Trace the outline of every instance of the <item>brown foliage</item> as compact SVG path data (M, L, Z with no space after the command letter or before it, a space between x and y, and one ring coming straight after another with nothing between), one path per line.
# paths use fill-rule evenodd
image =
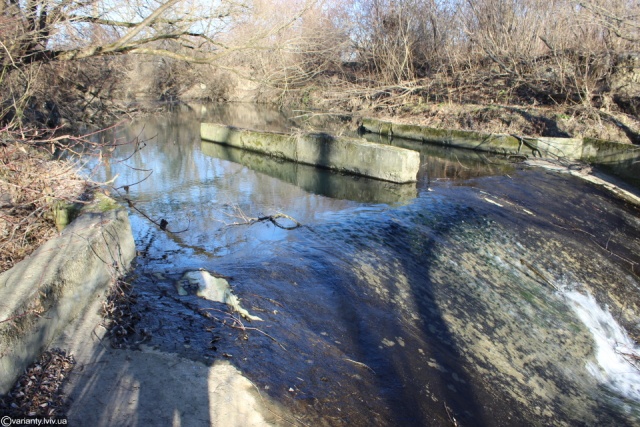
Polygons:
M51 153L46 153L23 142L11 142L0 146L0 272L6 270L24 258L45 241L57 233L51 210L56 201L75 201L80 199L86 190L87 183L76 175L77 166L69 161L51 160Z
M355 5L332 3L331 11L335 28L340 28L351 48L341 53L345 59L340 66L324 70L337 84L329 83L331 92L338 93L347 86L344 96L351 96L353 86L360 86L364 104L374 99L364 92L375 91L378 101L402 93L418 94L428 102L499 103L522 105L576 105L603 110L617 109L632 115L637 115L640 67L640 61L633 62L638 55L638 41L640 37L640 3L628 0L603 1L543 0L464 0L444 2L429 0L359 0Z
M57 349L53 349L42 354L39 360L29 366L17 381L12 390L7 395L0 397L0 414L17 418L22 417L55 418L64 417L66 410L66 404L62 392L62 388L75 364L74 358Z

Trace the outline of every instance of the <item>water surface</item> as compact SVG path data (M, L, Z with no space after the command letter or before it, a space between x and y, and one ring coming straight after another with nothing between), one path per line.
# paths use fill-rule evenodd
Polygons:
M199 106L134 122L117 130L120 138L140 142L118 148L95 178L107 180L119 175L115 186L138 183L119 190L121 198L131 200L130 217L139 252L134 278L142 314L138 327L150 333L145 346L210 363L223 358L232 361L261 391L292 409L300 422L309 425L601 425L632 425L640 423L640 394L637 368L629 361L640 335L639 308L640 210L577 178L515 164L504 158L407 142L402 143L420 151L423 166L417 184L401 185L335 173L273 159L199 140L199 122L207 120L264 130L287 130L299 124L281 112L248 106L223 107ZM176 283L188 270L203 269L226 276L243 306L264 321L239 324L226 313L226 306L177 293ZM281 212L295 218L302 226L291 231L265 221L247 225L232 225ZM161 230L156 224L165 219L169 232ZM200 315L203 308L216 319Z

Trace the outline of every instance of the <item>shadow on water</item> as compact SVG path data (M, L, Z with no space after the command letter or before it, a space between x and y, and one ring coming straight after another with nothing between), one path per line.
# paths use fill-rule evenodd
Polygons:
M374 410L380 411L381 419L376 421L381 425L472 425L485 425L483 409L477 400L473 383L467 375L453 334L444 318L432 288L437 285L430 280L430 268L435 256L432 252L439 235L446 234L454 225L453 216L439 225L437 231L422 229L416 232L398 220L379 222L373 218L368 226L370 234L363 230L363 235L357 237L364 244L352 254L361 264L352 267L354 277L348 282L355 284L348 294L341 297L338 311L342 316L337 322L344 324L355 347L352 351L354 359L367 365L373 374L374 389L379 389L387 414L374 406ZM382 301L362 297L361 292L371 292L373 282ZM354 425L368 425L364 419L353 418ZM391 260L390 265L376 262L383 259ZM414 302L409 306L404 305L407 300ZM357 410L351 410L352 418Z
M405 371L395 374L407 382L426 382L423 396L419 387L415 387L405 398L411 408L415 408L412 418L397 421L413 425L423 425L426 420L437 421L437 424L444 425L448 422L455 425L459 422L463 425L486 425L482 407L477 400L473 382L467 375L457 343L440 307L433 289L439 285L431 280L431 264L437 256L433 252L436 247L436 240L450 232L456 226L455 222L463 218L468 222L473 220L473 212L468 211L453 214L439 223L436 229L427 231L416 227L417 224L401 225L394 222L387 224L383 232L387 241L386 246L396 249L396 253L388 254L400 262L400 272L405 277L419 318L416 322L417 332L422 335L421 340L427 344L423 355L437 366L437 377L430 373L426 375L410 360L396 361L396 368L403 367ZM441 403L438 420L434 409L434 397ZM402 354L403 358L407 358L408 354Z

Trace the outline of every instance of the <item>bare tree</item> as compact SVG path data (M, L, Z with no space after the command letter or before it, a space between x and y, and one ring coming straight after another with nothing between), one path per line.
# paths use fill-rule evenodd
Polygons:
M314 0L291 0L287 2L262 2L258 0L224 0L217 2L198 0L138 0L121 4L106 0L0 0L0 85L4 89L1 117L12 115L24 117L26 112L38 110L30 100L43 103L57 87L65 87L66 104L81 107L81 118L93 117L100 112L113 110L113 99L118 91L117 84L132 69L144 62L141 57L160 58L145 62L152 64L138 79L154 82L158 96L171 97L178 93L194 74L215 74L202 68L210 65L242 74L246 71L240 63L233 63L243 52L285 52L287 46L273 42L280 39L284 31L295 27L301 18L318 1ZM252 26L254 31L241 33L242 28L261 14L270 18ZM268 13L269 6L277 3L288 3L276 14ZM67 95L75 90L80 92L73 102ZM246 76L254 75L249 69ZM193 67L202 64L200 70Z
M611 32L617 37L625 41L635 43L640 42L640 4L636 1L631 0L621 1L611 1L585 0L577 2L580 6L589 11L597 20L599 24Z
M141 1L116 8L113 2L102 0L77 1L33 0L1 0L0 5L0 31L2 35L2 63L17 66L37 62L75 60L92 57L128 53L158 55L198 63L210 63L217 60L233 51L259 47L262 40L290 26L311 2L304 2L297 8L279 17L271 28L246 40L240 46L219 36L242 20L250 12L256 2L229 1L211 2L192 0ZM167 46L166 41L174 41L173 47Z

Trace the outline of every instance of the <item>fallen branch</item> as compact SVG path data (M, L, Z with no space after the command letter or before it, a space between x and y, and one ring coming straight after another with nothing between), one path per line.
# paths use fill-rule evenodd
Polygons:
M282 229L293 230L303 225L290 216L283 213L258 217L248 217L238 206L234 206L234 214L224 213L228 216L240 219L240 222L225 223L226 226L252 225L259 222L269 222ZM278 219L285 219L291 221L294 225L290 226L284 225L279 222Z
M37 317L41 317L42 312L37 310L29 310L19 314L6 319L0 320L0 323L3 323L13 321L31 314L35 315Z
M136 211L141 215L152 223L157 226L162 230L173 234L177 234L185 232L189 230L190 224L190 217L189 219L189 223L185 229L178 231L174 231L167 229L168 225L169 224L167 220L163 218L159 221L155 220L149 216L137 207L132 200L128 198L124 198L130 208L134 209Z
M348 358L345 358L343 359L354 364L361 367L365 368L370 371L375 375L376 375L376 372L371 368L367 365L361 362L356 361Z
M558 288L541 273L537 268L526 261L522 258L520 260L522 264L528 268L545 283L557 291L558 291Z

